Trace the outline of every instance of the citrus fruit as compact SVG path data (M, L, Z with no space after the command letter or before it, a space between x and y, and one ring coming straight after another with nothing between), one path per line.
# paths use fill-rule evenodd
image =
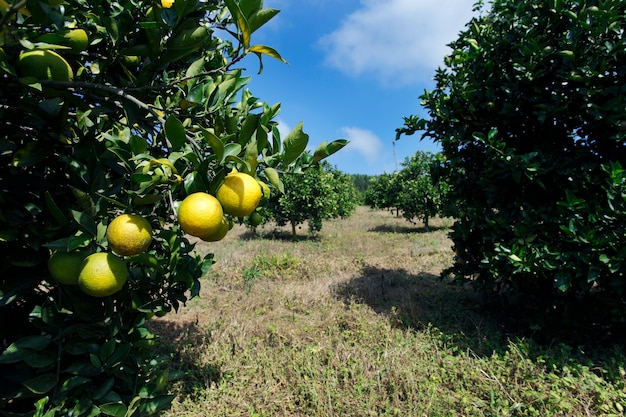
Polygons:
M78 28L76 29L68 29L61 31L60 35L64 38L64 43L61 44L71 47L71 52L77 53L86 50L89 45L89 38L87 32L83 29Z
M259 226L263 221L263 217L257 212L253 212L249 217L249 224L254 227Z
M108 226L106 234L110 249L119 255L126 256L130 256L138 254L145 251L150 245L152 241L152 228L147 220L141 216L133 214L124 214L115 218Z
M85 50L89 45L89 40L87 32L83 29L78 28L74 29L64 29L58 32L53 32L42 35L37 38L38 42L43 42L54 45L59 45L68 47L72 49L64 50L74 53L78 53Z
M104 252L100 252L89 255L83 262L78 278L78 284L81 290L87 294L96 297L105 297L113 294L119 291L126 282L128 274L128 270L124 261L120 258L110 253Z
M230 224L229 220L225 217L223 217L221 222L219 228L209 235L201 237L202 241L212 242L219 241L223 239L226 235L230 229Z
M216 197L222 205L225 213L238 217L243 217L252 213L256 208L261 200L262 194L261 186L253 177L245 173L237 172L231 172L225 178L224 182L219 188L216 193Z
M72 252L58 251L54 251L48 260L47 266L52 277L59 283L67 285L77 285L82 263L89 254L88 250L81 250Z
M171 8L173 5L175 0L161 0L161 6L164 8Z
M222 221L224 213L219 201L212 195L202 192L196 192L186 197L181 203L178 209L177 217L182 229L190 235L202 238L214 234L222 225Z
M50 50L29 50L31 51L22 52L19 57L17 63L17 68L18 74L22 77L32 77L38 80L71 81L73 78L73 71L68 62L60 55L54 51Z

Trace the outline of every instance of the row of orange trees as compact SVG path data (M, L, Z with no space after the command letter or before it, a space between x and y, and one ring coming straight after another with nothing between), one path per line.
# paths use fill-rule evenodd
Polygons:
M420 151L403 161L401 170L390 174L386 173L370 178L364 198L365 204L373 208L395 210L397 214L412 222L421 220L425 228L429 228L429 219L435 216L444 214L445 210L448 187L445 177L442 155L424 151Z

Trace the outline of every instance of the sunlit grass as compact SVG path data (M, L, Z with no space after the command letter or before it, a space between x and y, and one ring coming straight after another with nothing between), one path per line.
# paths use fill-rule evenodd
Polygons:
M326 223L317 238L292 240L287 233L266 226L261 240L243 229L234 229L224 241L198 247L215 253L217 262L203 282L201 298L190 303L182 311L154 322L155 329L163 336L164 353L173 355L173 369L182 369L187 375L172 387L177 397L169 416L581 416L621 415L626 404L626 379L622 346L570 346L556 342L546 347L507 330L502 320L483 311L478 297L468 290L439 280L439 272L453 261L447 234L451 220L433 220L429 232L389 213L360 207L353 217Z

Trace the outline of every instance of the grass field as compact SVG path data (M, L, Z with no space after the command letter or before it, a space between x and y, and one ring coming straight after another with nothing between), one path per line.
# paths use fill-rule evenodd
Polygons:
M318 237L308 237L305 225L296 240L290 239L290 228L263 227L258 236L237 225L222 242L197 245L201 252L215 252L217 262L202 283L201 297L190 301L184 309L152 323L153 329L162 337L163 354L173 355L173 369L183 370L186 376L172 386L176 398L168 416L573 416L623 415L626 407L626 367L623 347L589 345L572 346L556 341L544 345L507 331L501 318L482 310L480 299L471 290L439 280L439 272L453 261L447 233L452 221L434 219L428 232L386 212L360 207L351 218L325 222Z

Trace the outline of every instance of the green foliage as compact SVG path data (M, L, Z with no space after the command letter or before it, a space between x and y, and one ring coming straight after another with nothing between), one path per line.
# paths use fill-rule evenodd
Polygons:
M348 217L354 212L359 200L358 193L349 175L339 172L324 160L318 167L309 169L303 173L288 174L283 176L284 193L274 193L263 207L262 212L266 219L271 219L281 226L291 223L293 236L296 236L296 226L307 221L310 234L321 231L323 220L340 217Z
M442 174L442 164L440 155L420 151L403 161L401 171L391 174L383 174L372 179L365 195L365 203L373 208L394 209L411 223L416 218L422 220L427 229L429 218L441 214L443 210L447 188L447 184Z
M364 197L365 204L373 208L396 210L399 217L399 209L397 208L399 203L399 196L401 189L401 184L397 179L399 174L397 172L393 173L384 173L374 177L370 180L368 189Z
M274 119L281 107L258 101L246 87L249 81L235 65L248 53L282 59L272 48L250 44L250 35L279 11L263 8L261 0L221 1L177 0L170 9L152 1L77 0L53 6L41 0L16 1L0 9L0 172L0 330L0 405L3 415L140 416L154 414L170 406L169 381L176 373L168 371L167 359L155 356L156 337L146 327L146 320L177 309L201 290L199 278L209 270L214 255L200 256L175 221L177 202L195 191L214 192L233 166L279 188L283 186L277 171L305 170L312 162L301 157L308 138L301 128L282 142ZM51 250L107 252L106 227L121 212L144 215L154 230L152 246L144 253L123 258L130 272L127 283L119 293L101 299L87 296L74 286L58 285L45 268ZM18 65L20 52L39 49L54 49L72 69L73 80L37 79ZM83 49L62 44L68 28L84 28L89 40ZM329 154L340 149L344 141L334 141L321 148Z
M427 230L429 226L429 218L441 214L447 192L447 183L441 175L441 155L435 155L429 152L418 152L402 163L402 169L396 179L400 186L400 190L396 207L402 212L403 217L412 222L414 218L422 220Z
M405 119L405 127L397 131L399 135L420 130L441 144L450 170L451 196L458 219L451 234L457 254L457 262L450 272L459 278L473 279L484 291L513 294L527 313L532 312L539 325L547 324L550 316L587 324L592 322L615 323L626 321L626 204L625 145L626 63L626 3L617 0L599 1L566 0L544 1L496 0L488 13L471 21L451 46L453 51L445 60L446 67L436 72L436 88L421 97L430 117L426 120L414 116Z

